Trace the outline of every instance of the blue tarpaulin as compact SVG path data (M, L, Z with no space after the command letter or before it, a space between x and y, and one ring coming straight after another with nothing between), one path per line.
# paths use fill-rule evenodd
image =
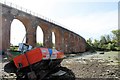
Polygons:
M52 49L48 49L48 50L50 54L51 56L52 54Z

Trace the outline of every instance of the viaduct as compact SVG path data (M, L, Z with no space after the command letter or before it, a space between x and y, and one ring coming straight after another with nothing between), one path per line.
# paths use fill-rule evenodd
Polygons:
M79 52L85 52L86 50L86 42L84 38L77 34L53 22L42 18L29 13L11 6L1 3L0 4L0 50L6 51L6 50L10 48L10 36L11 28L11 24L14 19L18 19L20 21L24 24L27 35L26 33L26 43L35 47L36 45L36 30L38 25L42 30L43 32L43 46L49 48L53 47L52 46L52 32L56 33L55 34L55 47L57 50L61 50L66 53ZM18 36L20 36L19 34Z

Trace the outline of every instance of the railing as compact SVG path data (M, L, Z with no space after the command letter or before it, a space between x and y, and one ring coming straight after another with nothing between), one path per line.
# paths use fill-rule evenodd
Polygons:
M4 0L0 0L0 4L1 3L14 8L27 13L40 18L52 23L53 23L60 26L61 26L66 28L68 28L63 25L51 19L37 13L33 12L32 11L19 6L10 2L8 2ZM70 30L70 29L69 28L69 30Z

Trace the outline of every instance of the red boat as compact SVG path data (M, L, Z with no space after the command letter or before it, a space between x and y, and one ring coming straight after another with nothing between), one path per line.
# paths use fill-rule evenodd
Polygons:
M60 64L64 57L64 53L56 50L56 49L45 48L41 48L37 47L32 49L32 47L28 45L24 44L23 43L22 46L20 44L19 48L19 52L18 50L19 54L17 56L13 57L13 60L9 62L9 63L5 65L4 70L9 73L16 73L17 76L20 80L20 78L24 78L35 79L35 78L42 79L49 73L56 68L60 66Z
M35 48L22 54L17 56L14 58L13 59L14 62L16 67L19 68L19 64L23 65L22 66L22 68L26 67L35 63L39 62L43 60L54 60L59 59L57 60L65 58L64 57L64 53L62 52L57 51L56 49L42 48Z
M9 63L7 63L4 67L4 71L8 73L15 73L17 77L17 80L75 80L75 76L73 72L65 67L62 67L60 64L64 58L64 53L60 51L55 50L57 49L44 48L36 47L37 48L32 48L32 46L28 45L22 43L22 44L19 45L18 51L13 51L15 52L8 51L7 54L10 58L8 59L11 59Z

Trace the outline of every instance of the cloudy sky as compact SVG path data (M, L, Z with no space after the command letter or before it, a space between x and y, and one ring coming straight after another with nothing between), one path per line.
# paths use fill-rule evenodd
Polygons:
M18 5L22 7L30 10L36 13L40 14L49 18L63 25L64 25L64 27L71 30L80 35L86 39L90 38L95 39L99 39L101 35L110 34L111 31L117 29L118 27L118 0L6 0L4 1L11 2ZM12 25L13 26L15 26L17 22L16 20Z

